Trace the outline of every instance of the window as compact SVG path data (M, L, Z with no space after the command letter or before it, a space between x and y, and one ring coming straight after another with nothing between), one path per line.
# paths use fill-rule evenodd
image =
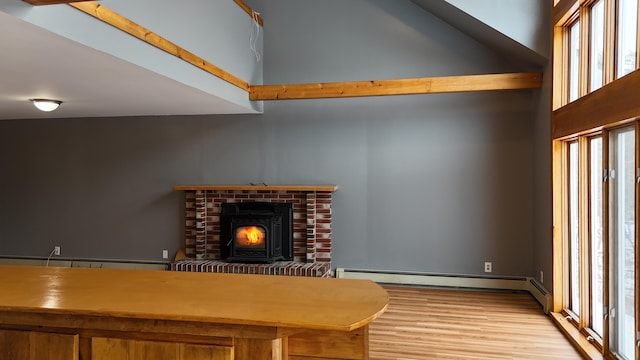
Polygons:
M606 360L640 360L640 297L638 287L640 283L640 246L636 243L640 232L640 111L637 106L640 74L640 0L556 0L552 11L553 27L552 144L553 154L553 320L588 354L596 356L599 352ZM607 86L617 81L617 86Z
M617 65L616 74L618 78L623 76L631 72L636 69L637 57L636 53L637 51L638 13L638 0L618 0L617 23Z
M601 135L589 139L589 190L590 196L589 211L590 229L589 234L590 260L589 267L591 275L590 280L591 304L590 312L591 316L590 321L590 327L601 339L604 333L604 316L603 312L604 308L604 254L603 231L603 190L602 192L604 170L602 162L602 158L603 154L602 149L603 144Z
M640 127L640 121L560 141L563 155L562 178L564 193L563 219L565 232L562 239L564 251L562 279L564 279L562 312L564 317L572 318L571 323L601 351L607 350L611 359L636 360L636 259L637 255L636 246L636 176L640 169L636 169L636 153L638 149L636 142L636 127Z
M554 59L560 52L561 60L554 60L554 69L560 80L554 86L554 108L560 107L576 100L583 96L600 88L610 82L634 71L639 68L638 50L640 46L640 27L639 22L640 0L575 0L576 7L570 8L571 13L561 18L563 22L556 25L556 34L554 48Z
M580 51L580 21L575 21L569 28L569 78L568 82L569 86L569 103L579 98L579 73Z
M635 213L634 209L635 167L635 134L633 126L612 131L610 135L610 192L612 201L610 205L610 236L611 248L610 261L612 265L610 274L611 292L610 313L612 338L610 346L612 351L623 359L635 359L634 353L635 343L635 296L635 267L634 263L635 255Z
M594 91L603 86L604 62L604 39L605 33L604 20L605 22L604 0L600 0L595 2L591 8L590 53L590 70L589 74L590 78L589 85L589 90Z
M579 189L579 150L577 140L568 144L569 150L569 157L568 161L569 165L569 202L569 251L570 255L569 264L569 273L570 291L569 308L575 315L580 316L580 242Z

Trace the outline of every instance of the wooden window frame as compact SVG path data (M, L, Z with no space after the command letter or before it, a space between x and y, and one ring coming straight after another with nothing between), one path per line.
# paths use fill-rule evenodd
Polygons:
M554 295L553 310L583 338L582 345L586 343L593 348L592 353L601 354L604 359L617 359L610 351L609 340L611 333L610 324L606 316L603 322L603 332L602 337L591 329L592 322L591 301L592 297L591 274L592 257L591 250L592 231L591 226L591 196L590 191L591 153L589 145L591 138L602 137L602 165L605 170L610 168L609 159L609 134L613 130L634 125L636 140L635 153L636 173L635 204L634 208L636 221L635 228L635 288L640 286L640 246L637 239L640 234L640 224L638 220L640 213L640 119L633 119L591 131L587 131L574 136L552 140L553 173L554 239L553 246L554 256L553 287ZM580 247L580 314L576 315L571 309L571 275L569 209L569 177L570 163L569 145L578 142L579 174L578 185L579 189ZM610 242L609 235L610 221L609 204L610 194L609 183L602 181L602 203L601 214L602 218L603 266L603 308L610 309ZM636 329L640 329L640 296L635 297ZM636 359L640 358L640 350L636 349Z
M559 304L559 311L565 319L573 325L585 338L590 339L591 343L599 351L603 351L603 338L591 329L592 321L591 302L592 296L591 280L592 271L591 242L592 236L591 221L591 202L590 183L591 163L590 140L600 136L603 140L603 152L602 157L603 167L605 163L604 136L609 132L605 130L584 134L574 137L561 140L562 154L565 164L561 166L563 170L562 177L562 188L566 190L562 201L565 205L561 221L568 225L563 233L563 247L565 256L563 260L563 282L567 285L562 289L563 297L563 303ZM579 285L579 316L570 310L571 305L571 254L569 221L570 211L569 205L570 161L569 146L576 142L578 146L578 180L579 254L580 258L579 269L580 276ZM603 220L603 235L607 222L602 212ZM603 258L608 257L608 249L604 248ZM605 185L601 184L603 188L603 205L605 198ZM603 295L603 304L607 299L606 291ZM602 237L605 243L606 235Z
M553 307L552 318L585 357L595 359L615 359L609 348L611 330L607 317L603 322L602 337L590 329L592 316L591 311L591 243L590 204L584 200L589 198L589 140L595 136L602 136L603 169L609 168L609 134L613 129L634 124L636 133L636 162L635 213L635 281L636 293L640 285L640 245L637 240L640 235L640 116L640 110L635 93L640 89L640 3L638 7L638 19L636 43L636 71L622 78L617 78L617 33L618 0L605 0L603 72L603 86L590 93L591 29L591 9L596 0L552 0L553 5L552 14L553 35L551 67L552 75L552 142L552 158L553 284ZM569 257L568 188L568 142L576 140L587 145L580 147L581 198L580 203L583 212L580 216L581 248L581 303L579 318L567 311L570 281L567 258ZM610 241L609 184L603 182L602 195L603 267L605 272L603 280L603 308L610 309ZM581 23L580 40L579 99L569 103L569 26L577 20ZM636 316L635 323L636 331L640 331L640 296L636 296L635 303ZM640 360L640 349L636 348L635 360Z
M552 14L552 21L554 21L553 38L553 53L562 55L553 57L553 90L552 109L555 110L569 103L570 95L570 73L569 48L570 44L569 29L576 21L580 21L580 51L578 89L578 99L590 93L591 65L591 42L593 38L592 29L592 8L598 0L561 0L555 2ZM602 87L617 79L617 23L619 0L604 0L604 29L603 78ZM638 4L638 23L636 27L636 69L640 69L640 0L636 0Z

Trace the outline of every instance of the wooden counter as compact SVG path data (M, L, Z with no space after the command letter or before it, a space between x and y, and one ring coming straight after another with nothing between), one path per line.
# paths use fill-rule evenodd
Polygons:
M0 350L22 352L22 347L48 349L55 343L61 356L47 359L72 359L95 360L123 358L136 359L309 359L315 356L341 359L368 359L368 324L386 310L388 299L386 291L371 281L299 277L158 271L0 266Z

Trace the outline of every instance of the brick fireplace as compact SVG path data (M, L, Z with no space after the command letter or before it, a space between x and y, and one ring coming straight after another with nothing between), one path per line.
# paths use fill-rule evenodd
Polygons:
M176 271L196 271L303 276L328 277L331 272L331 218L332 193L338 189L335 185L280 185L276 186L258 185L199 185L197 186L175 186L174 190L184 192L185 206L185 247L186 259L175 261L170 268ZM293 204L293 261L278 261L268 264L231 263L221 260L220 217L223 203L244 203L247 202L284 203Z

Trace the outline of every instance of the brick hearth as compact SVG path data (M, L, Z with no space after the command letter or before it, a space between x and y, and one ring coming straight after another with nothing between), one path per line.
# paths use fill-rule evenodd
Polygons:
M256 274L311 276L328 277L331 272L331 215L332 193L337 190L337 186L261 186L211 185L213 186L177 186L173 189L185 192L185 247L186 259L173 262L171 269L178 271L199 271ZM220 260L220 220L221 204L231 202L276 202L293 204L293 238L294 260L287 262L283 261L270 264L252 264L228 263Z
M295 276L324 277L330 277L331 273L330 263L305 263L289 261L275 262L271 264L252 264L232 263L215 260L192 260L186 259L177 261L172 264L172 270L177 271L212 272L249 274L282 275Z

